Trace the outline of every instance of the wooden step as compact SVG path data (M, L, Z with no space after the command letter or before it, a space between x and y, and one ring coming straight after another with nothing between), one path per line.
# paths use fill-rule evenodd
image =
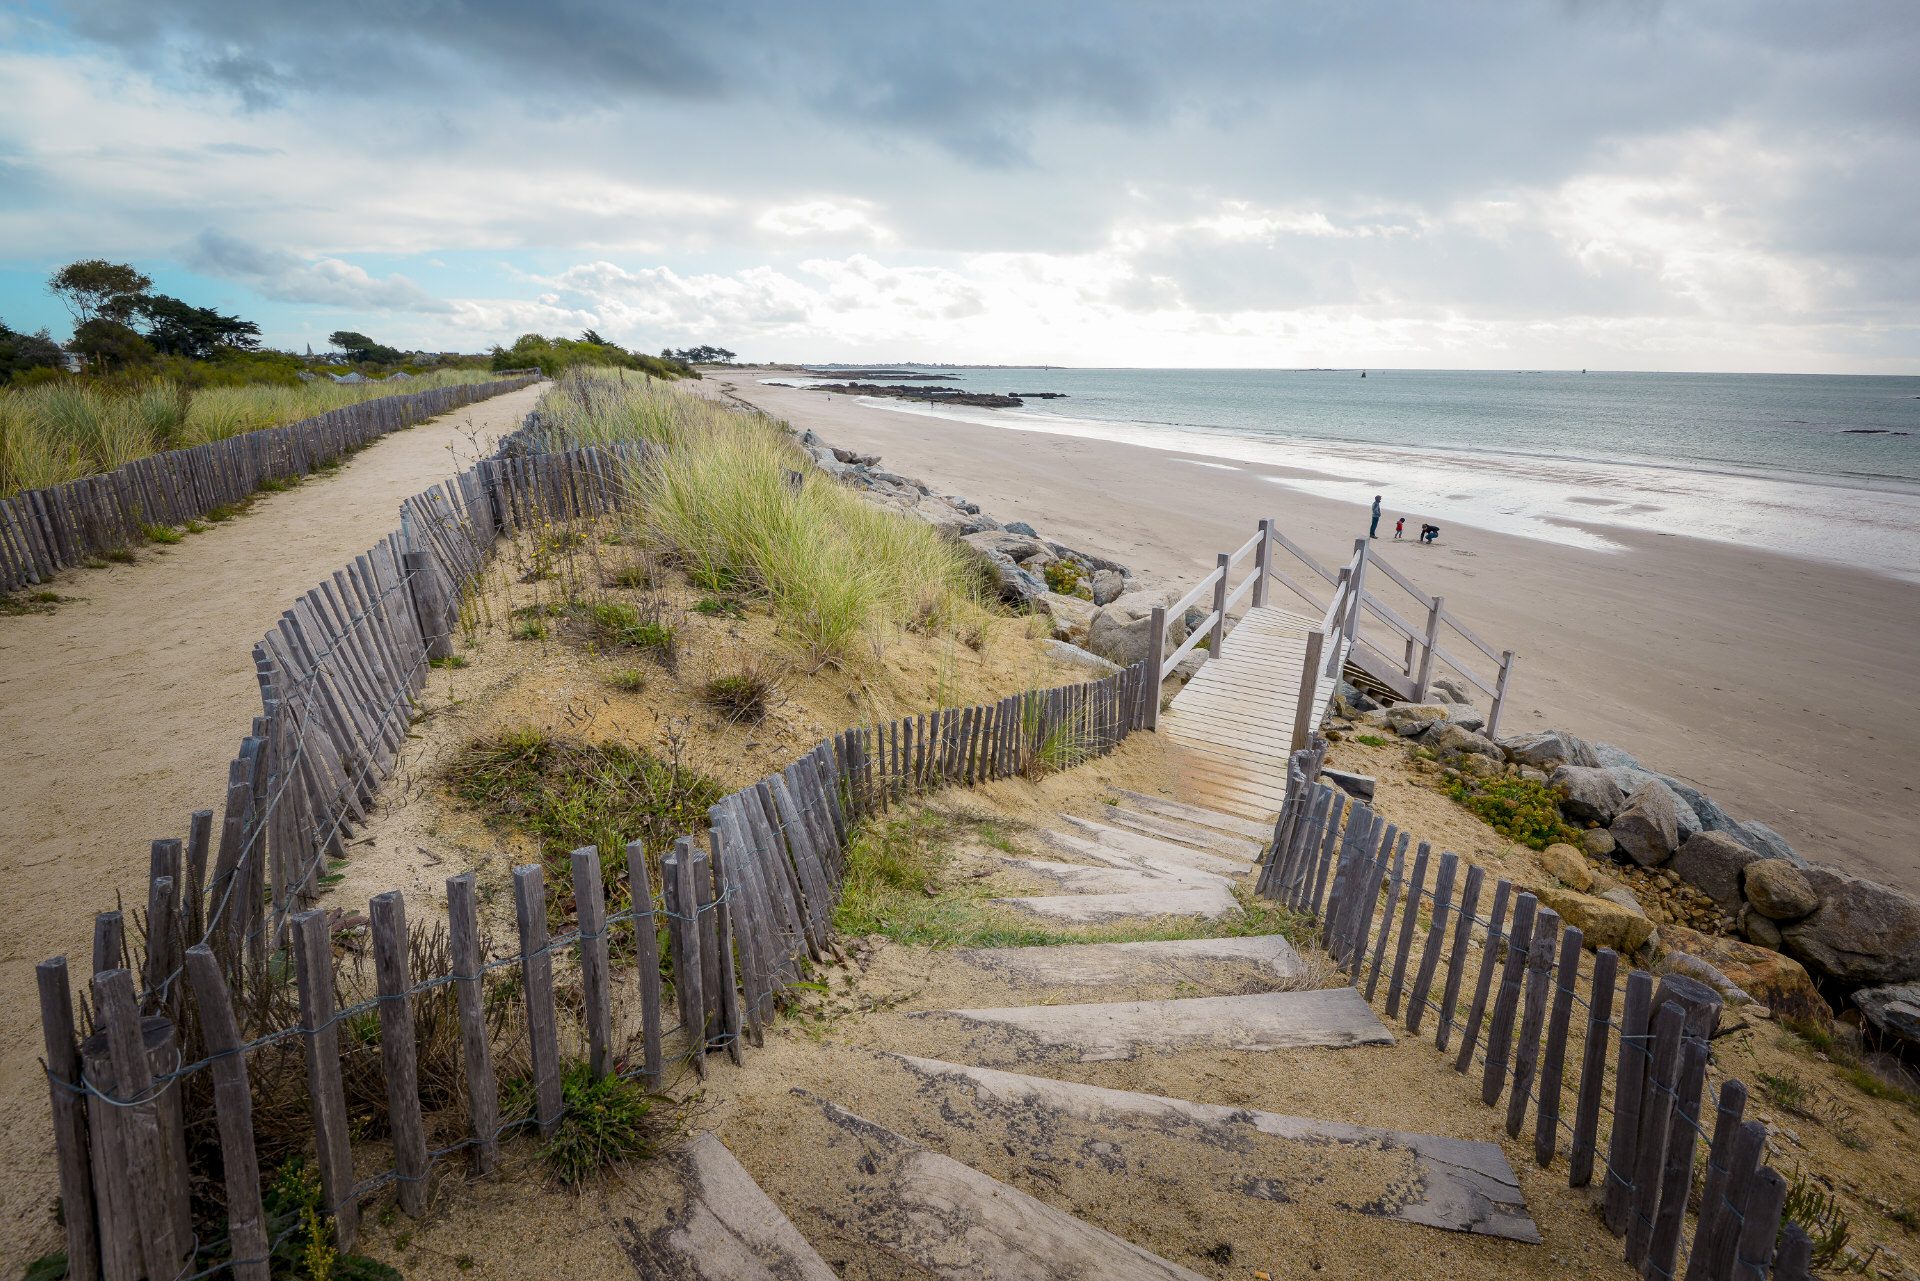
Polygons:
M681 1281L837 1281L835 1273L713 1133L706 1133L625 1185L636 1197L622 1213L623 1243L630 1261L643 1281L669 1277Z
M1115 787L1109 789L1112 794L1120 798L1123 806L1167 818L1214 828L1264 844L1272 836L1269 829L1236 816L1167 798L1145 794Z
M1079 924L1106 924L1127 921L1145 922L1163 918L1189 918L1220 919L1241 911L1237 900L1222 886L1209 886L1124 892L990 898L985 903L1055 922Z

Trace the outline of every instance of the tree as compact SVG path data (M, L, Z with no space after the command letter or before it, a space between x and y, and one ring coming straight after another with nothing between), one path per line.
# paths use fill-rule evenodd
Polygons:
M116 369L147 362L154 356L154 348L145 338L124 323L103 317L96 317L85 321L76 327L69 349L84 356L95 366Z
M58 368L64 365L64 352L44 329L33 335L12 330L0 320L0 384L9 381L15 376L37 368Z
M90 321L105 320L124 324L136 314L140 302L153 283L150 278L129 265L93 259L74 262L58 270L49 280L48 288L68 309L78 329Z
M330 333L328 341L341 350L354 362L397 363L402 357L402 352L379 343L359 332L342 330Z
M590 328L583 331L580 340L582 342L600 346L612 346L608 341L598 334L596 330Z
M735 352L717 346L703 345L679 350L663 349L661 354L664 359L676 360L687 365L706 363L721 364L731 363L735 358Z
M212 309L195 307L167 295L150 295L141 300L138 311L147 321L146 338L160 353L202 360L210 359L224 350L253 350L259 347L259 327L236 316L225 316Z

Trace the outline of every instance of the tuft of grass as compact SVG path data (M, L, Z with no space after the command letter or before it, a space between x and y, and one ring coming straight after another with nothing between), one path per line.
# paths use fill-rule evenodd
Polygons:
M444 776L455 797L492 822L534 836L550 869L550 895L557 901L567 895L569 856L574 849L590 845L617 852L629 841L643 840L650 852L663 849L678 836L707 830L707 809L727 794L720 782L628 743L590 743L529 728L508 731L468 743L453 754ZM610 876L609 891L624 883L621 857L603 859ZM618 890L615 901L624 901L625 890Z
M652 568L644 563L635 563L623 567L613 572L608 578L608 585L613 587L634 590L643 590L653 587L654 577Z
M745 610L740 601L732 597L703 597L693 607L694 611L705 616L714 617L745 618Z
M536 1153L555 1181L565 1187L579 1187L595 1176L631 1162L652 1158L664 1151L678 1132L665 1098L648 1093L643 1087L616 1074L594 1079L586 1062L575 1062L564 1070L561 1083L563 1109L558 1129ZM504 1110L507 1115L532 1114L532 1084L527 1078L518 1078L509 1085Z
M269 477L261 481L258 486L258 491L266 493L276 493L285 492L293 488L298 483L299 477L283 478Z
M240 508L232 504L218 504L205 514L207 520L214 523L222 523L234 519L240 512Z
M105 553L107 559L115 563L128 564L134 563L137 559L135 554L130 548L116 548Z
M1363 734L1356 736L1355 741L1365 746L1377 748L1387 746L1388 740L1381 736L1372 734Z
M1789 1222L1798 1222L1813 1243L1812 1268L1822 1274L1865 1274L1880 1251L1877 1245L1864 1257L1848 1249L1852 1233L1851 1218L1839 1207L1836 1194L1824 1190L1802 1171L1796 1170L1790 1182L1781 1220L1781 1234Z
M732 723L757 723L765 719L778 692L772 680L756 667L748 666L736 672L719 675L708 681L702 691L703 700Z
M613 688L630 693L638 693L644 690L647 683L647 675L643 670L636 668L626 668L618 671L609 677L609 683Z
M0 595L0 615L20 615L53 612L54 607L71 599L60 595L56 592L42 589L15 595Z
M454 654L443 658L434 658L429 660L430 667L442 670L448 670L465 668L469 665L468 658L458 654Z
M143 524L141 527L143 535L151 542L168 545L181 543L185 535L181 529L171 526L156 524Z
M516 640L542 640L547 638L549 631L545 623L537 618L531 617L517 621L509 634Z
M1815 1089L1797 1076L1783 1072L1759 1071L1754 1075L1767 1099L1782 1111L1809 1120L1817 1119L1814 1109L1816 1094Z
M576 607L576 614L596 643L608 648L635 648L648 652L664 663L671 664L677 651L675 630L659 614L657 607L645 611L630 602L605 601L582 604Z

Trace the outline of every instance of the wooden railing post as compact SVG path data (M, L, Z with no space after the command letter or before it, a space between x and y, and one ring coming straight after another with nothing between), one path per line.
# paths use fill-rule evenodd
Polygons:
M1227 582L1231 564L1231 554L1222 552L1217 555L1217 571L1219 576L1215 584L1213 598L1214 621L1209 642L1209 660L1218 658L1222 652L1224 642L1228 591Z
M1326 638L1322 631L1316 629L1308 632L1306 653L1301 673L1299 695L1291 740L1291 750L1299 751L1307 746L1314 724L1314 703L1321 675L1322 653Z
M1514 651L1504 651L1499 674L1496 683L1496 688L1485 732L1486 736L1491 739L1497 736L1507 690L1515 658Z
M1414 697L1416 702L1424 702L1427 698L1442 617L1444 597L1434 596L1428 612L1426 632L1416 682Z
M1260 538L1255 555L1255 583L1252 591L1251 604L1253 608L1263 608L1267 605L1273 540L1274 519L1264 518L1259 522Z
M1369 553L1367 539L1356 539L1353 570L1350 582L1350 599L1348 603L1349 616L1344 633L1350 647L1358 644L1360 627L1362 619L1365 588L1365 570Z
M1165 606L1154 606L1151 612L1146 671L1141 694L1141 728L1156 732L1162 682L1167 622Z

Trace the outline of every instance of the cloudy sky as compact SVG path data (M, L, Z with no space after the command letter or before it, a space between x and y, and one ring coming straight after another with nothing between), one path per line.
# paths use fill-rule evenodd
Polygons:
M297 347L349 326L403 347L478 349L523 332L598 331L640 349L716 342L751 358L1139 365L1522 367L1920 372L1920 18L1911 0L1833 4L1566 0L1299 3L964 0L960 3L509 0L30 0L0 12L0 319L64 335L65 315L42 288L50 268L80 256L135 261L168 293L258 319L273 344Z

